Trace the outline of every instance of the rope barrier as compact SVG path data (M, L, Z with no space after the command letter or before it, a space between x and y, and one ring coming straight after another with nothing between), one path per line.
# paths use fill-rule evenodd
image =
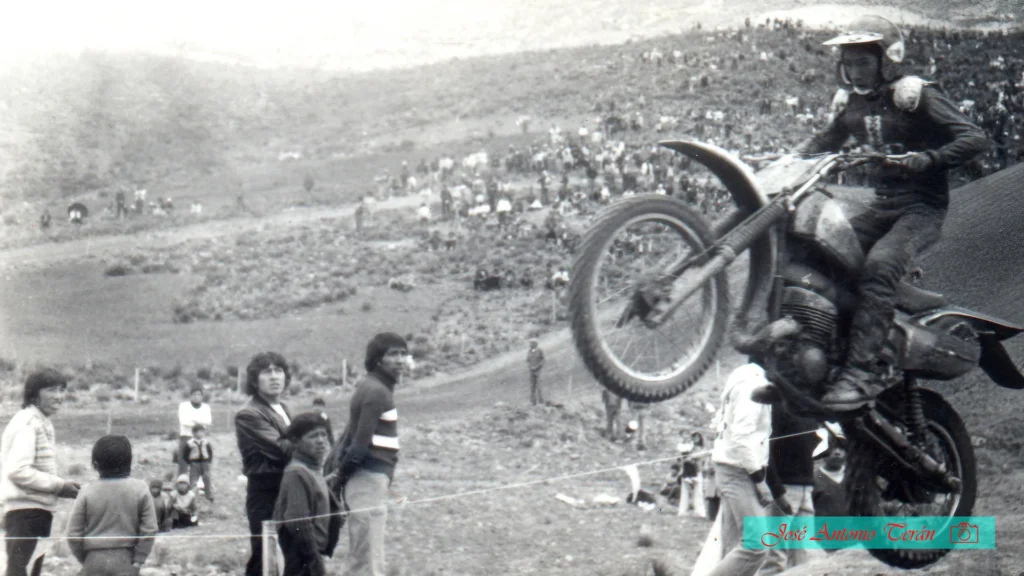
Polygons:
M677 460L679 455L654 459L581 472L560 475L541 479L507 484L489 488L485 488L406 501L397 502L400 506L426 504L475 496L494 492L524 488L618 471L624 471L631 467L645 466ZM228 534L180 535L166 534L162 535L132 537L120 536L89 536L72 538L76 540L123 540L127 538L144 539L168 538L177 539L207 538L226 539L234 539L251 538L251 534L238 535ZM307 521L336 516L346 516L351 514L364 513L386 508L397 503L387 503L377 506L280 521L266 521L270 525L277 526L293 522ZM810 434L816 434L818 429L771 438L768 442ZM685 457L698 458L712 454L712 449L688 453ZM6 540L38 540L38 538L26 537L7 537ZM66 536L50 536L49 540L64 540L73 539Z

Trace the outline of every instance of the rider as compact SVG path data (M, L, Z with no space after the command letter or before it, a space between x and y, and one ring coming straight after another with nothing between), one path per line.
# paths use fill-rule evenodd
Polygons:
M885 153L907 152L907 157L878 166L870 176L877 191L867 211L852 222L867 255L858 285L859 303L850 331L848 354L845 367L821 399L823 403L839 411L854 410L868 403L878 391L879 367L876 363L894 316L896 288L918 254L938 240L949 201L948 169L957 167L988 148L989 142L982 130L970 122L932 82L899 73L904 56L904 42L899 28L884 18L869 15L854 22L847 31L823 44L839 47L838 76L840 86L833 99L831 120L827 127L798 146L797 152L807 154L838 151L851 135L860 145Z

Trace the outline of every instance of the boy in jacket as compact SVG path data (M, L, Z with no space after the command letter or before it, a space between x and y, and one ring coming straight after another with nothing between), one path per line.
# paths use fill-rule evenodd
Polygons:
M294 447L291 460L285 469L272 519L278 523L279 542L285 559L284 574L288 576L321 576L327 573L322 556L332 556L341 527L340 505L326 483L322 473L322 464L330 449L328 428L322 415L310 412L297 415L288 430L287 435Z

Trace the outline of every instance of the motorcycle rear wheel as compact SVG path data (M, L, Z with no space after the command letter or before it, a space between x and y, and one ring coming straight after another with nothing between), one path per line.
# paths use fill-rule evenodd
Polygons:
M616 327L621 314L629 306L643 278L663 277L666 270L693 257L698 264L714 241L714 236L701 215L677 199L652 194L621 201L609 209L584 237L573 268L569 288L571 327L575 345L585 364L600 384L619 396L635 402L657 402L676 396L691 387L708 369L723 341L728 321L729 308L727 279L724 270L688 297L663 325L651 328L636 318ZM688 346L680 343L692 336L697 342ZM671 327L681 328L673 336L668 335ZM649 266L645 263L648 256L657 262Z
M889 482L878 474L880 459L876 447L850 434L847 451L847 470L845 482L850 516L909 516L922 515L945 516L969 516L973 509L977 487L976 465L969 433L956 411L937 393L922 389L921 401L928 433L938 446L939 454L930 454L933 458L937 457L955 472L962 482L961 491L954 501L948 502L943 513L912 508L919 505L887 501L883 501L881 484ZM920 568L935 563L948 553L950 549L910 550L870 549L871 555L888 565L904 569ZM899 389L890 389L877 400L894 409L900 405Z

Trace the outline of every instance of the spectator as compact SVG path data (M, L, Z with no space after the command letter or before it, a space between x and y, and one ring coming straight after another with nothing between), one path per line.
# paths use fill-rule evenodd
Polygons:
M171 516L170 497L163 490L163 482L159 479L152 479L149 483L149 489L154 505L157 525L160 532L168 531L171 527Z
M51 224L52 217L48 209L44 209L44 210L40 218L40 226L42 230L48 230Z
M290 383L290 372L286 359L274 352L262 352L253 357L246 370L246 382L244 391L251 398L235 415L236 436L244 473L247 479L246 490L246 511L251 537L252 552L245 569L245 576L262 576L262 522L271 519L284 469L291 456L292 446L284 434L292 421L287 406L281 402L281 397Z
M712 459L715 465L717 490L720 496L721 532L722 551L726 554L710 573L713 576L753 576L767 557L767 548L746 548L742 546L743 518L750 516L766 516L765 508L772 500L766 481L766 470L769 454L768 441L771 431L771 406L756 403L749 397L753 390L767 383L763 369L757 364L749 363L734 370L728 378L722 393L722 403L716 425L718 435L714 443Z
M330 435L327 423L322 414L309 412L297 415L285 434L294 447L291 460L285 469L273 516L278 525L279 542L284 556L284 574L299 576L321 576L327 573L321 556L331 556L338 541L342 518L338 513L341 507L334 494L329 490L321 471L324 460L330 449Z
M395 333L379 333L368 343L364 364L367 374L357 385L351 401L349 422L334 450L326 469L335 475L334 491L341 490L347 509L354 511L348 516L349 536L349 557L348 574L381 576L385 574L384 538L387 514L386 499L398 459L399 445L397 412L393 399L393 390L407 367L408 349L405 339Z
M611 441L615 441L621 428L619 420L623 399L605 388L602 391L602 402L605 410L606 420L606 437Z
M676 488L678 492L678 515L683 515L689 511L691 506L695 515L702 518L707 517L705 498L704 472L707 467L710 456L705 449L705 442L702 433L694 431L691 435L690 444L683 446L684 450L677 461L672 467Z
M527 359L528 367L530 375L531 399L531 405L544 404L540 383L540 374L544 364L545 358L543 351L539 346L537 340L531 339L529 345L530 347L528 352Z
M125 436L109 435L97 440L92 451L92 465L99 474L99 480L86 486L75 501L68 523L67 540L71 553L83 566L82 575L119 575L138 574L153 548L158 528L154 502L144 482L130 477L132 458L131 443Z
M197 482L202 479L205 496L210 502L214 502L214 486L212 480L212 467L213 451L211 442L206 436L206 426L197 423L193 428L193 437L187 441L187 459L189 467L189 478L190 486L197 488Z
M844 516L848 515L846 491L843 485L846 455L842 447L833 445L821 465L816 469L814 482L813 503L816 516ZM834 436L829 440L835 440Z
M44 369L31 374L23 386L23 408L14 415L6 427L0 440L0 457L2 461L2 477L0 481L0 499L3 503L6 534L7 576L40 576L44 557L40 554L29 571L28 565L37 546L38 539L50 537L53 515L59 498L74 498L79 494L80 484L57 476L58 467L55 434L50 418L60 409L67 385L65 378L56 370Z
M364 202L360 202L355 209L354 215L355 219L356 232L360 232L363 230L364 222L366 214L366 207Z
M188 451L187 442L192 438L193 427L199 424L207 428L212 425L212 412L209 404L204 403L204 391L201 384L195 384L190 388L189 400L181 403L178 410L179 428L178 465L177 475L185 474L189 471Z
M800 417L786 412L776 405L771 411L771 422L772 430L769 453L769 468L768 479L780 501L787 504L788 512L775 505L770 515L815 516L812 496L815 471L813 453L821 439L814 433L818 427L816 420ZM775 575L804 563L808 560L808 549L794 549L786 550L774 548L769 551L764 564L757 574L761 576Z
M199 522L196 493L191 486L188 475L182 474L177 478L170 500L171 508L170 515L172 528L177 529L198 526Z

